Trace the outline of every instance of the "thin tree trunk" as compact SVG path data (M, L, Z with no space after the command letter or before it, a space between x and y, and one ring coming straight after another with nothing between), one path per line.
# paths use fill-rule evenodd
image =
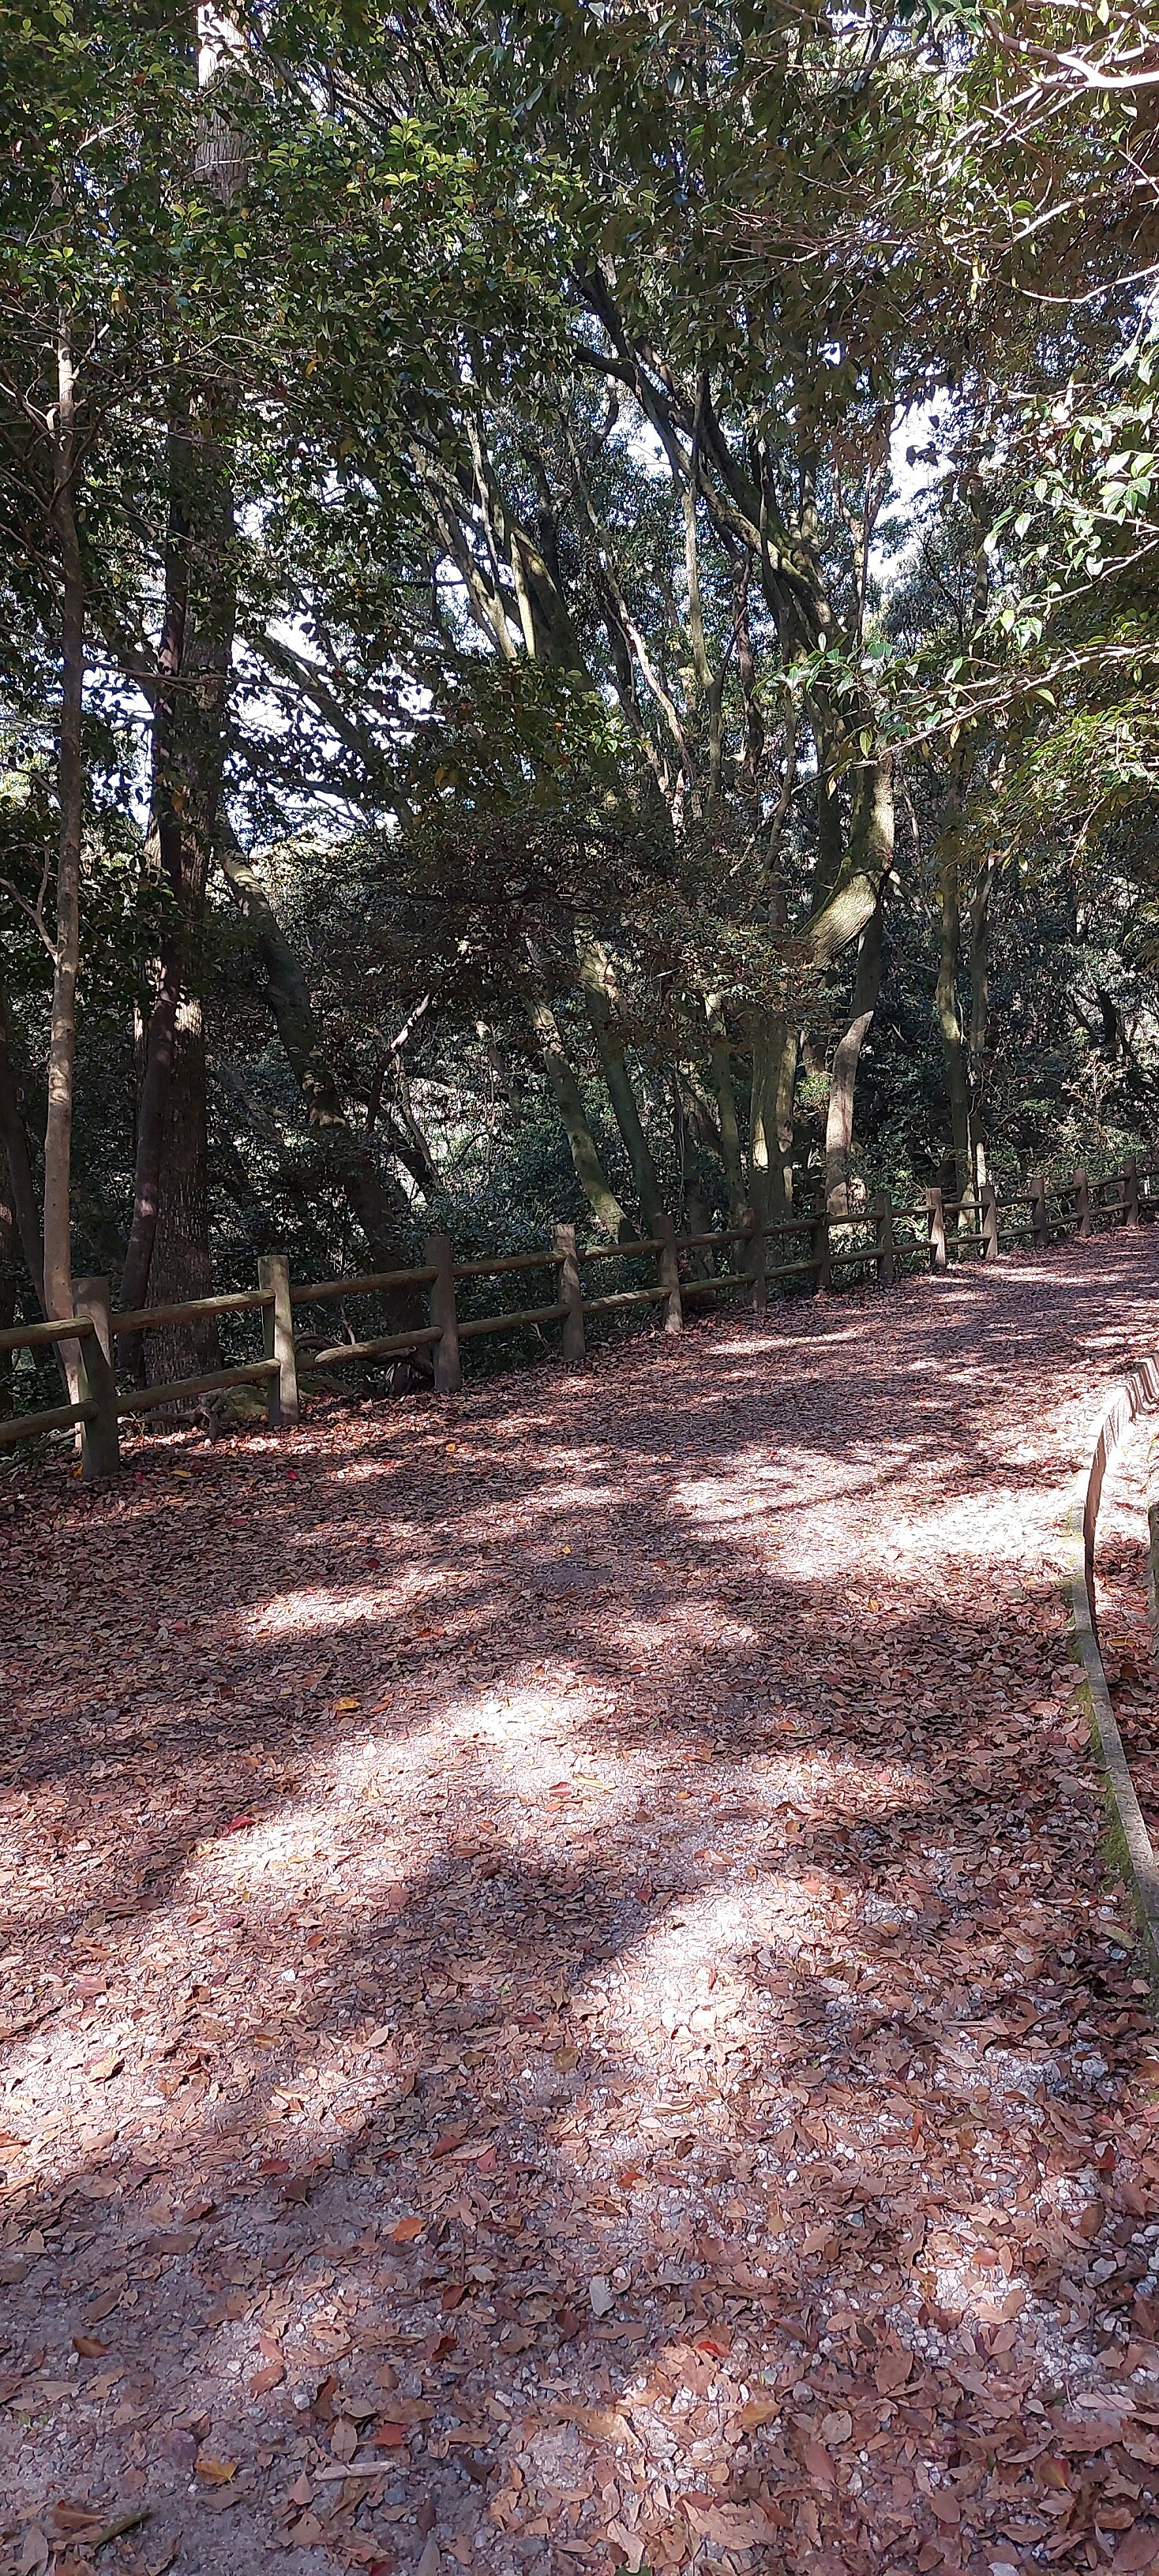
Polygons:
M59 822L55 952L47 1070L48 1094L44 1161L43 1245L45 1309L50 1318L72 1312L71 1225L71 1156L75 1074L76 1018L80 955L80 883L84 785L82 715L85 662L85 583L76 512L77 439L75 374L69 328L62 320L57 340L57 398L52 415L53 479L52 515L60 552L64 592L60 634L62 675L58 769ZM65 1345L65 1370L74 1401L79 1390L79 1363L74 1349Z
M599 943L591 938L578 942L580 978L586 1006L611 1104L628 1155L646 1227L654 1234L664 1214L663 1200L652 1154L643 1129L625 1059L625 1048L609 995L610 971L608 958Z
M739 1123L732 1077L730 1050L724 1013L718 996L708 996L706 1004L713 1085L718 1107L720 1148L725 1170L730 1225L742 1223L747 1204L742 1163Z
M18 1234L13 1192L4 1160L0 1158L0 1330L10 1328L15 1320L17 1293ZM0 1419L8 1419L13 1411L13 1362L11 1352L0 1352Z
M625 1212L605 1177L578 1083L567 1058L555 1016L542 994L531 994L527 1005L540 1056L567 1136L577 1180L597 1220L614 1241L626 1230Z
M11 1035L6 993L0 981L0 1141L6 1162L11 1210L28 1274L42 1312L46 1312L44 1299L43 1258L39 1216L25 1124L21 1110L11 1049Z
M826 1204L830 1214L841 1218L849 1213L849 1163L853 1134L855 1082L862 1048L873 1018L881 985L883 950L882 909L880 903L860 939L850 1020L836 1048L831 1071L825 1140L826 1170Z
M960 931L959 868L955 838L942 848L938 873L940 930L939 963L934 1004L941 1032L957 1179L957 1193L963 1200L971 1196L971 1162L969 1136L969 1108L965 1050L957 997L957 978Z
M989 1057L988 1036L990 1003L989 986L990 909L993 872L992 858L982 864L972 895L969 910L969 967L971 1000L968 1050L971 1158L975 1188L979 1196L988 1176L986 1154L985 1093Z

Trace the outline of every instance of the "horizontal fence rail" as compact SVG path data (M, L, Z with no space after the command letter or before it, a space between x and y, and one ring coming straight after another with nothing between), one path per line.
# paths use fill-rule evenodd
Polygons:
M119 1312L112 1310L107 1278L74 1281L72 1315L0 1330L0 1355L55 1347L73 1397L68 1403L0 1420L0 1449L72 1427L80 1436L81 1472L89 1480L119 1471L121 1420L243 1385L265 1388L267 1420L274 1428L300 1421L302 1376L427 1353L436 1393L453 1394L462 1384L460 1342L560 1323L564 1361L578 1364L586 1354L586 1321L657 1308L665 1334L680 1332L685 1305L739 1293L760 1312L772 1287L809 1280L818 1294L831 1289L836 1274L856 1285L859 1272L887 1288L915 1266L940 1274L965 1257L993 1260L1016 1244L1037 1248L1152 1219L1159 1211L1159 1161L1129 1159L1120 1171L1093 1182L1084 1171L1051 1187L1040 1174L1002 1202L988 1182L974 1201L930 1188L918 1208L896 1208L885 1191L845 1216L816 1209L764 1224L749 1222L681 1236L668 1216L653 1236L579 1247L573 1225L557 1225L553 1243L532 1251L459 1260L446 1233L431 1233L422 1266L295 1284L284 1253L261 1256L257 1289ZM120 1389L114 1372L113 1352L149 1330L260 1312L263 1357L162 1383ZM415 1303L426 1290L429 1319L365 1338L331 1342L295 1330L294 1308L396 1292ZM459 1317L459 1285L537 1272L554 1274L555 1298L526 1308ZM650 1261L656 1263L656 1283L585 1294L584 1272L604 1262ZM729 1266L709 1271L708 1257L721 1255Z

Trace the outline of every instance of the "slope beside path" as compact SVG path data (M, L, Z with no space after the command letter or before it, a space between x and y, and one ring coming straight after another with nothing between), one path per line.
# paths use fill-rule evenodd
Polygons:
M883 2570L1159 2567L1159 2151L1152 2007L1103 1851L1099 1791L1075 1703L1059 1584L1063 1507L1108 1385L1159 1337L1159 1242L1148 1232L870 1294L692 1326L675 1346L641 1337L570 1377L552 1366L495 1381L440 1409L418 1400L206 1448L152 1438L115 1493L29 1480L4 1506L0 1986L0 2569L121 2572L396 2570Z

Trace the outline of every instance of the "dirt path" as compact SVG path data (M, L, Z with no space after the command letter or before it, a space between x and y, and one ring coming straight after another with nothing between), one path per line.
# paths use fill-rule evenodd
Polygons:
M104 2575L487 2569L982 2570L1159 2566L1159 2155L1150 2002L1099 1864L1100 1802L1073 1702L1057 1579L1062 1504L1107 1384L1159 1337L1159 1240L1149 1232L933 1283L635 1342L572 1379L553 1368L499 1381L439 1411L419 1402L204 1451L152 1441L112 1499L61 1479L46 1518L30 1483L6 1520L0 1963L0 2569L81 2568L108 2522L150 2514L94 2553Z

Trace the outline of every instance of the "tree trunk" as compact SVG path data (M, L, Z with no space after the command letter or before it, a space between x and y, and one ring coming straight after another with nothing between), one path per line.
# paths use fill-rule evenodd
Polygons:
M855 1083L862 1047L873 1018L881 985L883 949L882 909L880 902L860 940L850 1020L836 1048L831 1071L825 1142L826 1168L826 1202L829 1215L843 1217L849 1214L849 1158L852 1145Z
M207 1294L211 1285L204 1012L204 915L209 874L220 805L236 611L233 457L239 390L233 375L209 369L192 376L179 404L170 445L171 503L166 605L171 615L170 656L179 662L176 688L157 692L163 714L155 776L165 868L175 905L175 948L145 1070L154 1083L139 1163L140 1195L135 1211L150 1303L173 1302ZM203 95L195 160L197 178L220 204L229 205L245 173L241 137L205 95L229 49L224 20L199 11L198 74ZM182 1350L202 1367L216 1365L217 1329L207 1324L172 1341L161 1333L153 1348L154 1374L179 1374L169 1364ZM147 1257L149 1161L160 1107L161 1156L151 1260ZM172 1056L166 1081L163 1060L170 1011L172 1015Z
M18 1234L13 1192L4 1160L0 1159L0 1330L11 1328L15 1320L17 1293ZM11 1352L0 1352L0 1420L9 1418L13 1411L13 1361Z
M990 1003L989 982L990 903L993 878L993 860L987 859L982 865L972 893L969 911L969 964L971 1000L968 1053L970 1108L970 1145L974 1185L979 1197L987 1177L985 1099L989 1054L988 1036Z
M335 1076L325 1056L308 987L299 961L275 914L260 876L226 824L219 835L218 852L232 896L244 914L266 975L266 997L288 1062L304 1099L310 1132L323 1149L366 1240L376 1270L406 1267L411 1257L409 1210L403 1191L385 1180L370 1152L351 1125ZM399 1329L413 1319L413 1299L399 1302Z
M542 994L532 994L527 1005L538 1049L568 1140L577 1180L599 1224L614 1241L626 1230L625 1212L605 1177L577 1081L566 1056L556 1018Z
M157 1305L203 1298L214 1293L209 1238L205 1039L200 991L196 989L182 998L177 1008L173 1066L166 1105L156 1234L149 1283L149 1304ZM199 1317L147 1333L148 1375L154 1383L201 1373L222 1365L218 1327L214 1317Z
M24 1261L41 1310L45 1313L42 1249L39 1216L25 1124L22 1116L11 1049L11 1035L6 993L0 981L0 1146L3 1150L0 1179L4 1179L4 1162L7 1167L6 1200L10 1207Z
M609 990L611 976L608 958L599 943L591 938L578 941L580 980L611 1104L629 1159L647 1232L655 1233L665 1212L653 1156L643 1129L625 1059L624 1042L615 1017Z
M165 561L165 596L152 715L152 773L147 875L162 887L174 911L158 957L154 993L146 1028L143 1070L138 1100L133 1212L120 1285L119 1304L125 1311L141 1307L147 1293L158 1216L161 1164L182 978L181 918L185 900L186 866L182 824L183 784L176 769L176 698L182 670L189 599L190 494L188 484L190 425L188 404L182 403L170 423L168 435L168 522Z
M956 1193L962 1200L971 1196L971 1161L969 1135L969 1108L965 1051L957 998L957 977L960 925L959 869L956 838L943 845L938 872L940 919L940 948L935 1004L942 1040L956 1170Z
M725 1169L730 1225L743 1222L747 1202L742 1165L739 1124L731 1068L730 1048L723 1009L717 996L710 996L706 1003L713 1084L718 1106L720 1149Z
M771 1013L754 1029L750 1161L750 1192L753 1211L762 1223L784 1222L793 1203L794 1108L799 1044L797 1026L782 1013Z
M58 767L59 823L55 952L47 1070L48 1094L44 1164L43 1249L45 1310L52 1319L72 1312L71 1213L71 1156L75 1071L76 1016L80 955L80 882L84 788L82 713L85 660L85 585L76 511L77 446L74 367L69 329L62 320L57 340L57 398L52 417L53 457L52 515L59 546L63 580L61 631L62 686ZM80 1368L75 1346L64 1345L64 1367L73 1401L80 1395Z

